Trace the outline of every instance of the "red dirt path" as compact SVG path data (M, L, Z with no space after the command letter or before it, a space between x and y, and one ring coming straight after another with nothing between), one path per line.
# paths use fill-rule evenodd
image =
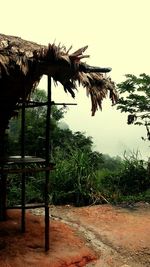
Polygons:
M97 252L99 256L99 260L93 265L89 265L87 266L105 267L109 266L114 267L126 266L137 267L150 267L150 205L147 203L136 203L138 204L128 206L124 208L120 207L116 207L109 205L99 205L95 206L78 208L68 207L57 207L52 209L52 214L57 217L59 216L66 221L72 222L74 226L76 222L76 227L79 231L88 241Z
M50 232L50 251L46 253L44 251L44 221L42 216L37 216L27 213L26 219L27 229L25 234L20 233L19 229L20 227L20 220L19 222L20 213L17 211L9 211L8 216L8 220L5 222L0 222L0 267L32 267L67 267L84 266L88 262L96 258L95 253L85 245L83 239L78 237L72 228L58 221L51 221Z
M46 254L44 251L44 222L43 211L42 209L32 211L40 216L27 212L26 220L27 230L25 234L20 234L20 212L13 210L8 212L8 220L5 222L0 222L0 267L80 267L84 266L107 267L130 267L150 267L150 206L141 205L133 208L127 208L113 207L109 205L99 205L97 206L77 208L69 206L50 207L51 214L50 227L50 250Z

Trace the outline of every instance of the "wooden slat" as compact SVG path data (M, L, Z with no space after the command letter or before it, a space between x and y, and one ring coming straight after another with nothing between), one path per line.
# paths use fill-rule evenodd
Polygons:
M15 169L4 168L0 170L0 173L11 174L15 173L17 174L21 173L19 174L26 173L30 173L41 172L55 169L51 166L46 166L48 167L42 167L36 168L38 167L34 168L23 168L19 169L18 167L18 169L14 168Z

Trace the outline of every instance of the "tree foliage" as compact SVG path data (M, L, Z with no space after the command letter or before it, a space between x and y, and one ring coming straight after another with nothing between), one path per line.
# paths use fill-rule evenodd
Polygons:
M150 124L150 76L144 73L139 75L139 77L138 77L134 75L130 74L125 75L126 79L126 80L121 83L117 85L119 92L121 96L119 100L118 101L117 109L121 110L121 112L125 112L129 113L127 123L130 124L139 125L143 125L146 127L147 135L148 140L150 140L150 132L149 128Z

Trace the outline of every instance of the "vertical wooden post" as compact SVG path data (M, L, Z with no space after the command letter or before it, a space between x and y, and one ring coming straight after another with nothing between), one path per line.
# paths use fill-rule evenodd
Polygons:
M21 123L21 158L24 158L25 156L25 88L24 90L22 102ZM21 230L24 234L26 229L25 224L25 173L22 173L21 186L22 187L21 190L21 213L22 211L21 218ZM22 164L22 168L24 168L24 164Z
M0 161L1 161L0 163L2 171L1 170L0 177L0 221L5 221L6 219L6 198L7 182L7 175L3 173L4 161L5 163L6 155L6 150L5 152L6 146L6 138L7 140L5 133L1 135L0 136Z
M48 82L47 103L48 101L47 108L46 125L46 156L46 165L48 168L50 161L50 129L51 111L51 78L52 77L48 76ZM45 251L48 251L49 249L49 178L50 172L51 171L47 170L45 176L46 174L45 181Z

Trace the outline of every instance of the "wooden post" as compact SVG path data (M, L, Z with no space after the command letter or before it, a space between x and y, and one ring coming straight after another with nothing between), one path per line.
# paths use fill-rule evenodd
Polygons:
M6 198L7 182L7 175L1 171L0 176L0 221L2 221L6 220ZM5 133L2 135L0 135L0 165L2 171L3 169L5 160L7 152L6 154L6 135Z
M21 158L24 158L25 156L25 88L23 88L24 90L22 102L21 119ZM26 176L24 172L22 173L21 182L21 229L22 233L25 233L26 228L25 223L25 176ZM24 164L22 164L22 169L24 168Z
M46 164L47 168L49 166L50 158L50 128L51 110L51 78L52 77L48 76L48 84L47 101L48 103L47 108L46 125L46 148L45 148L46 153L45 158L46 156ZM49 215L49 178L50 172L48 169L45 174L46 175L45 180L45 251L48 251L49 249L49 226L50 222Z

